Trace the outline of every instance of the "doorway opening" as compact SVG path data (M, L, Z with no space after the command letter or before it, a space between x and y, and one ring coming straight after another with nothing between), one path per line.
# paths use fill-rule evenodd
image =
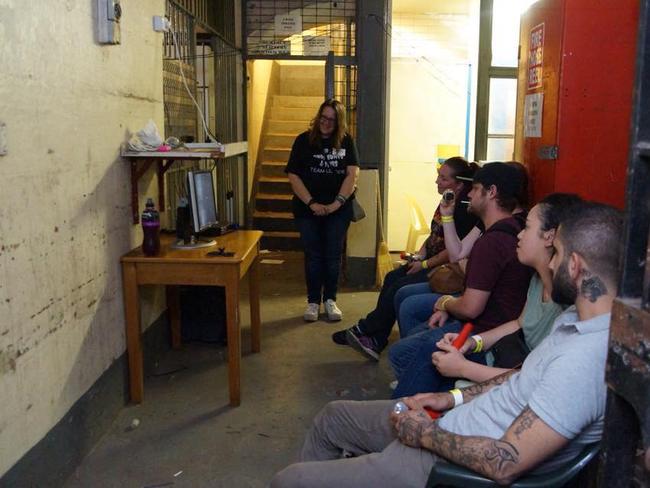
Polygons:
M473 160L479 28L480 0L395 0L393 4L391 37L389 163L388 193L388 244L390 250L404 250L410 226L427 226L439 199L435 186L437 161L459 155ZM419 219L416 215L424 215L425 224Z

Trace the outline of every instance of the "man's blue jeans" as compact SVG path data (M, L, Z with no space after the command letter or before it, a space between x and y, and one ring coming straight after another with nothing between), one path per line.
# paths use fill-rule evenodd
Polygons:
M401 338L411 335L413 329L420 329L421 324L428 321L433 312L433 306L437 300L442 295L430 292L429 283L421 283L403 287L396 293L394 301Z
M309 303L320 303L329 299L336 300L337 290L344 239L351 220L351 211L342 210L323 217L314 217L296 218L296 224L299 230L305 256L305 274Z

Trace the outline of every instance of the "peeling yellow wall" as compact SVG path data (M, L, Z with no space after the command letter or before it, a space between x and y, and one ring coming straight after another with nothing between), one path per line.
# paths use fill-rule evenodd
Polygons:
M101 47L96 41L94 1L27 2L20 0L1 0L0 11L0 123L6 126L6 155L0 157L0 399L0 476L55 425L76 401L125 350L123 307L119 257L141 241L140 228L131 225L129 165L118 157L120 143L151 119L163 128L162 81L162 35L152 31L152 15L164 14L164 0L123 1L122 45ZM161 313L164 299L160 289L155 288L144 292L143 324L149 324ZM141 200L148 196L156 197L155 178L151 172L143 178L140 188Z

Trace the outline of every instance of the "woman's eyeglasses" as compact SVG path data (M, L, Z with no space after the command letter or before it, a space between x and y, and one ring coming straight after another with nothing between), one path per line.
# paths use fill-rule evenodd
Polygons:
M336 123L336 118L329 117L322 115L320 117L320 121L323 122Z

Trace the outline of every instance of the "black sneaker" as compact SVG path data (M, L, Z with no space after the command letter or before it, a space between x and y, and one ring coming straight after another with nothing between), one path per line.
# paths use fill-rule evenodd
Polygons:
M348 342L346 338L346 334L349 329L345 329L336 332L331 335L332 339L334 343L338 345L342 345L346 346L349 345ZM359 326L355 325L351 327L351 329L353 328L358 330L358 327Z
M346 336L347 344L349 345L366 356L376 361L379 361L379 357L381 350L374 339L361 333L361 332L356 325L346 331Z

